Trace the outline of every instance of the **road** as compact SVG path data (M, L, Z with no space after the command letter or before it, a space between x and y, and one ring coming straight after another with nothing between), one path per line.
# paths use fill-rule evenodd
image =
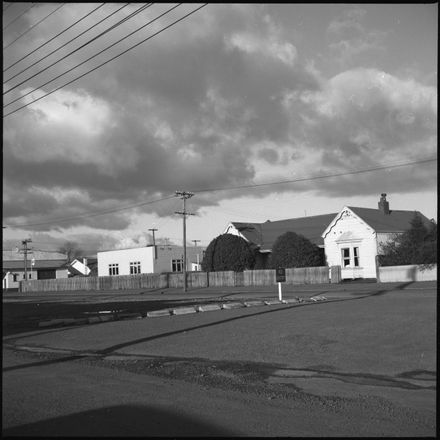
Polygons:
M434 436L436 432L435 414L436 372L436 285L416 283L396 286L368 285L327 289L328 300L320 303L262 306L165 317L113 322L85 326L34 331L4 337L3 371L3 435L55 435L230 436ZM247 294L230 292L196 292L204 300ZM316 294L310 286L303 286L301 291ZM263 288L254 295L268 295Z

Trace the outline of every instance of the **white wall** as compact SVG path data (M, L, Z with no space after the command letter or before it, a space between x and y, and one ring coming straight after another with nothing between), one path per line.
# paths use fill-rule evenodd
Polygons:
M109 276L109 264L119 264L119 275L130 275L130 262L135 262L139 261L141 264L141 273L154 273L154 246L146 247L100 252L97 253L98 276Z
M56 279L64 278L68 278L68 270L66 269L56 269Z
M325 231L326 234L324 238L325 252L328 266L341 266L341 274L342 278L376 278L376 257L377 253L376 234L374 230L348 208L346 206L332 223ZM342 254L341 248L350 248L350 256L353 257L353 247L359 247L359 267L354 267L352 259L349 267L344 268L342 262Z
M380 282L395 282L418 281L437 281L437 265L430 269L422 270L421 266L415 265L406 265L404 266L399 266L379 267L379 278Z

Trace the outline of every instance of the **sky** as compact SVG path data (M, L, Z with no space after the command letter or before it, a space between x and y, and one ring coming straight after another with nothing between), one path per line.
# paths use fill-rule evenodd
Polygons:
M186 232L188 246L206 246L226 229L229 222L260 222L339 212L345 206L376 208L381 193L386 193L391 209L418 210L429 218L437 218L437 70L438 4L216 4L68 3L3 3L3 227L3 249L20 248L22 239L31 238L34 250L56 250L68 240L89 255L104 250L152 245L152 228L157 242L183 243L183 201L175 191L193 192L186 202Z

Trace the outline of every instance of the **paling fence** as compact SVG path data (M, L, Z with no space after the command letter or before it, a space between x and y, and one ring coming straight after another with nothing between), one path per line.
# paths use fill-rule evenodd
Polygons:
M179 288L183 287L183 273L167 273L163 274L143 274L118 276L62 278L58 279L21 281L20 286L20 292L57 291L84 291L145 289ZM263 286L276 284L275 270L250 270L241 272L228 271L216 272L187 272L187 287L192 288L217 287ZM312 267L310 268L300 268L286 269L286 284L324 284L330 282L328 267ZM332 282L340 282L333 279Z

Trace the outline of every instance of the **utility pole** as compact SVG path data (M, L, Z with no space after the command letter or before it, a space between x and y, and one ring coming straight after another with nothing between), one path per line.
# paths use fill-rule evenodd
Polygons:
M22 243L24 247L22 250L24 253L24 264L25 280L27 280L27 257L28 251L32 250L28 248L27 245L33 241L29 238L22 241Z
M147 230L152 231L153 238L154 254L154 258L157 259L157 255L155 241L155 231L156 231L159 229L151 228Z
M176 211L175 213L183 216L183 251L184 249L183 258L184 259L183 264L184 292L188 291L187 290L187 282L186 275L187 271L186 264L187 264L186 259L186 215L194 215L186 211L186 200L195 194L190 192L184 191L175 191L176 197L180 197L183 201L183 211Z

